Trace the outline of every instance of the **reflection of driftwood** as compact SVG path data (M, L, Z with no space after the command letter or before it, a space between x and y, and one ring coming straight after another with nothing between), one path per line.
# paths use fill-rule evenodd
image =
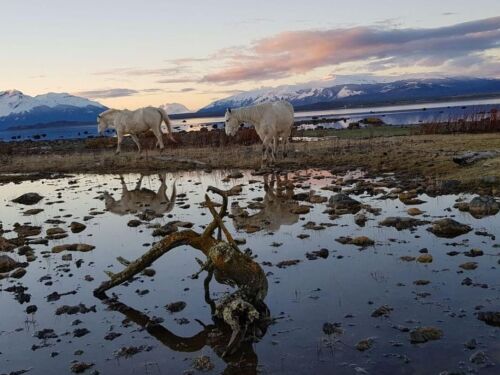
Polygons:
M165 237L148 251L136 260L129 263L121 259L120 263L129 265L122 271L115 274L110 274L110 279L102 283L94 292L98 298L106 299L106 291L129 280L149 266L160 257L172 249L186 244L201 251L207 258L207 262L203 267L209 270L209 275L213 274L219 283L239 287L236 292L222 299L215 308L214 315L230 326L232 334L224 354L230 354L237 350L246 337L248 327L256 324L262 319L261 312L264 298L267 294L267 279L262 268L247 255L239 251L222 221L227 213L227 193L214 187L209 187L208 191L219 194L223 199L220 211L216 212L213 204L207 194L205 197L206 203L214 217L213 221L207 225L203 233L199 234L192 230L186 230L174 233ZM223 230L231 244L214 238L212 233L219 228Z
M234 353L225 355L227 343L231 334L231 330L222 322L214 319L214 324L210 324L206 325L200 322L203 328L197 333L188 337L179 336L174 333L164 326L151 319L144 313L113 299L104 301L110 310L123 314L126 318L144 328L149 334L171 350L183 353L191 353L200 351L206 346L212 348L214 352L227 363L227 367L223 373L227 375L253 375L257 374L258 357L254 350L252 341L242 342L237 353ZM267 329L267 325L262 325L255 333L255 340L263 337Z
M495 157L499 155L499 151L482 151L480 152L467 152L463 154L453 157L453 161L458 164L461 165L469 165L481 160L487 159Z

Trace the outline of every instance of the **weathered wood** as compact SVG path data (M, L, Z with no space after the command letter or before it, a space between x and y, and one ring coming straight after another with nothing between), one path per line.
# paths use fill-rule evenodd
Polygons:
M500 152L496 151L480 151L476 152L467 152L463 154L453 157L453 161L457 164L464 166L465 165L469 165L481 160L483 160L496 157L496 156L500 155Z

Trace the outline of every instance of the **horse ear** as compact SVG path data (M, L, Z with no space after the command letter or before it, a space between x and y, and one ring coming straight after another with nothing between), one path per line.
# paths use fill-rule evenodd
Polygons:
M227 112L230 113L231 113L231 108L227 108Z

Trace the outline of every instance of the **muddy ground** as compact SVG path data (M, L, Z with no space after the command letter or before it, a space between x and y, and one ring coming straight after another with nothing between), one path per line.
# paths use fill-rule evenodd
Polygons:
M280 159L275 166L276 169L295 170L314 167L339 171L361 168L373 174L394 173L408 181L415 179L425 179L428 185L498 195L500 186L500 156L481 161L465 167L453 163L453 157L468 151L483 151L500 150L500 133L484 134L416 135L369 137L315 137L313 141L295 141L291 143L292 153L285 159ZM203 135L177 135L178 143L168 145L163 154L148 147L152 140L145 140L146 150L138 155L131 140L125 142L124 152L118 156L114 154L115 140L99 138L87 140L71 140L32 142L0 143L0 172L5 175L0 178L0 182L29 179L34 177L10 176L5 174L20 174L35 173L45 178L52 173L108 173L147 172L243 168L248 169L260 169L260 146L252 133L241 134L236 140L228 140L224 135L207 133ZM308 136L307 132L300 135Z

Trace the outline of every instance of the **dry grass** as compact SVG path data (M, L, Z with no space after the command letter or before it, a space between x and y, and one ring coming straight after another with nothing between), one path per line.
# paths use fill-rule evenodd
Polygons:
M431 180L458 179L472 186L476 184L482 176L496 176L500 181L500 158L486 160L469 167L460 167L451 160L454 155L466 151L500 150L500 133L485 134L421 135L360 139L329 139L312 142L299 142L291 144L293 151L290 157L279 161L278 166L282 168L295 169L314 167L331 169L338 168L363 168L374 173L392 172L408 177L424 176ZM158 151L145 151L141 156L131 150L118 156L114 155L114 144L113 147L89 151L88 149L60 152L50 152L40 155L14 155L4 154L0 156L0 172L7 173L50 172L75 173L80 172L105 173L173 171L199 168L214 169L245 168L258 168L260 164L260 146L256 144L248 146L226 145L203 147L186 146L168 149L161 155L170 160L183 159L182 162L157 160ZM189 163L188 159L206 163L206 168L198 163Z

